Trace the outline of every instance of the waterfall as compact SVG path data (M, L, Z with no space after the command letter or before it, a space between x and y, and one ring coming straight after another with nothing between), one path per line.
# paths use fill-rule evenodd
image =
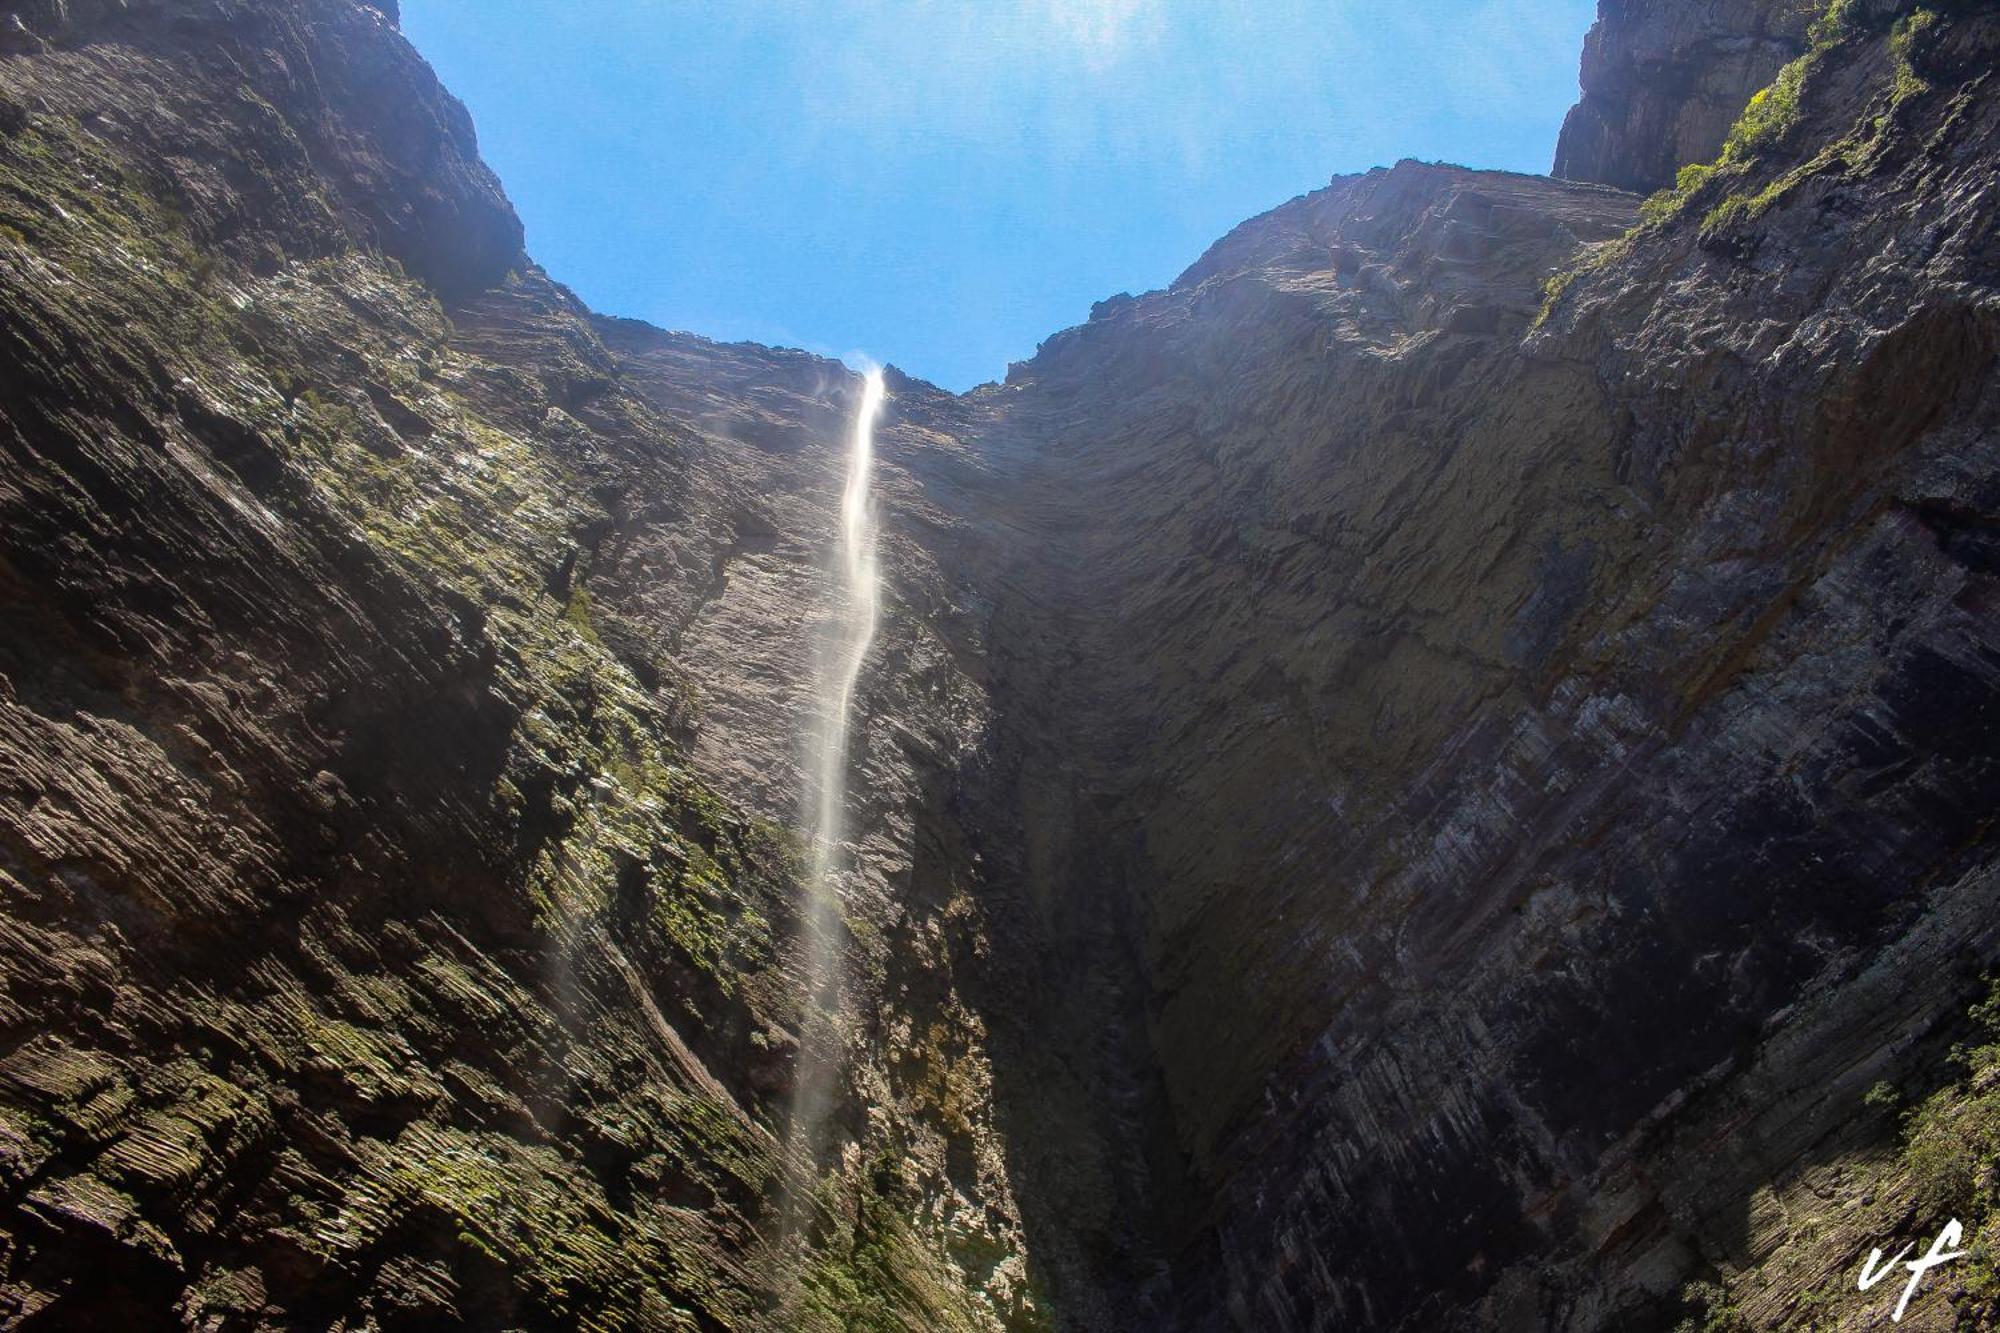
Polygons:
M876 631L880 597L870 494L875 424L886 397L881 372L872 370L866 375L849 442L834 571L833 612L821 638L815 674L814 715L806 737L804 768L807 784L804 805L811 841L810 881L803 919L805 993L786 1149L781 1250L799 1236L808 1215L827 1118L840 1074L842 1033L839 1017L844 984L837 877L840 873L853 702L862 668Z
M852 703L862 666L876 631L879 599L870 498L874 425L886 395L880 371L869 371L849 443L847 476L842 501L838 563L840 608L821 661L816 689L817 723L807 759L817 800L811 824L815 905L830 905L836 850L841 843Z

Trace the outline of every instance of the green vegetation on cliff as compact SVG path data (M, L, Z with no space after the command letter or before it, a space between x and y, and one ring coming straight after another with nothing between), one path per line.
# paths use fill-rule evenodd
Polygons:
M33 659L0 650L0 749L13 766L0 801L0 988L8 1018L38 1034L0 1054L0 1141L9 1245L0 1260L0 1310L139 1328L180 1307L193 1327L249 1327L273 1309L358 1327L433 1322L596 1331L779 1328L768 1250L800 989L787 969L799 857L787 834L723 797L690 760L698 694L655 634L607 598L598 556L629 493L677 498L694 429L617 384L583 310L524 262L451 311L418 261L448 264L431 242L505 206L453 146L448 109L426 124L427 71L371 9L278 5L259 12L114 16L120 40L59 45L0 61L0 286L9 359L3 584L54 550L89 593L35 605L21 632ZM815 1265L829 1329L863 1308L888 1327L989 1331L1038 1319L1011 1240L968 1277L962 1217L948 1234L930 1181L913 1175L893 1194L839 1157L826 1165ZM428 145L418 204L370 197L411 143ZM314 104L354 68L369 69L379 106ZM105 633L123 634L131 687L98 685ZM269 59L210 57L214 23ZM908 1141L891 1121L869 1131L874 1152ZM369 137L399 116L408 142ZM82 845L68 810L92 810Z

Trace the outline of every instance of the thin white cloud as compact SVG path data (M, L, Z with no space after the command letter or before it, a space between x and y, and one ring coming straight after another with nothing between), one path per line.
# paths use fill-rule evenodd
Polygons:
M1038 17L1062 40L1070 44L1088 68L1102 71L1123 57L1136 44L1157 34L1163 7L1159 0L1042 0L1033 8L1041 11Z
M1194 183L1233 171L1245 153L1265 160L1316 155L1331 170L1363 165L1358 145L1384 157L1452 151L1431 129L1456 118L1500 122L1535 114L1534 97L1545 95L1548 52L1573 50L1576 4L1530 0L1456 0L1443 24L1436 3L1383 6L1373 0L992 0L767 0L742 7L744 30L758 32L775 79L761 91L793 133L771 139L771 157L741 163L745 177L777 171L834 182L857 197L887 196L889 181L976 161L1002 173L1034 171L1054 190L1122 166Z

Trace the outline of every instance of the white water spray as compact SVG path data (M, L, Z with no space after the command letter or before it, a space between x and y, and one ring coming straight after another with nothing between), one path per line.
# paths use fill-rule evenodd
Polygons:
M815 719L805 744L806 798L812 844L811 877L803 920L806 991L787 1141L781 1248L797 1238L807 1216L828 1114L840 1071L842 1038L839 1016L844 985L837 881L843 839L853 702L862 668L876 631L880 596L870 492L875 425L886 395L881 373L871 370L866 376L849 443L847 476L841 504L835 612L820 645L815 684Z
M824 903L829 899L835 852L842 838L848 746L853 698L864 661L875 634L880 603L870 498L874 427L886 394L880 371L868 371L849 446L848 472L843 495L838 566L842 607L821 665L816 695L819 708L818 732L808 754L818 801L813 822L815 888L823 890L814 900Z

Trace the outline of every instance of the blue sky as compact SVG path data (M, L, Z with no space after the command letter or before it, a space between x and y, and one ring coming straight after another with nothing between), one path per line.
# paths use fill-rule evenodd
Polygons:
M597 309L727 339L749 339L890 364L957 390L994 377L1106 295L1162 287L1234 224L1341 174L1410 157L1545 172L1563 113L1575 98L1577 59L1595 0L666 0L402 0L403 29L473 112L484 150L525 220L531 254Z

